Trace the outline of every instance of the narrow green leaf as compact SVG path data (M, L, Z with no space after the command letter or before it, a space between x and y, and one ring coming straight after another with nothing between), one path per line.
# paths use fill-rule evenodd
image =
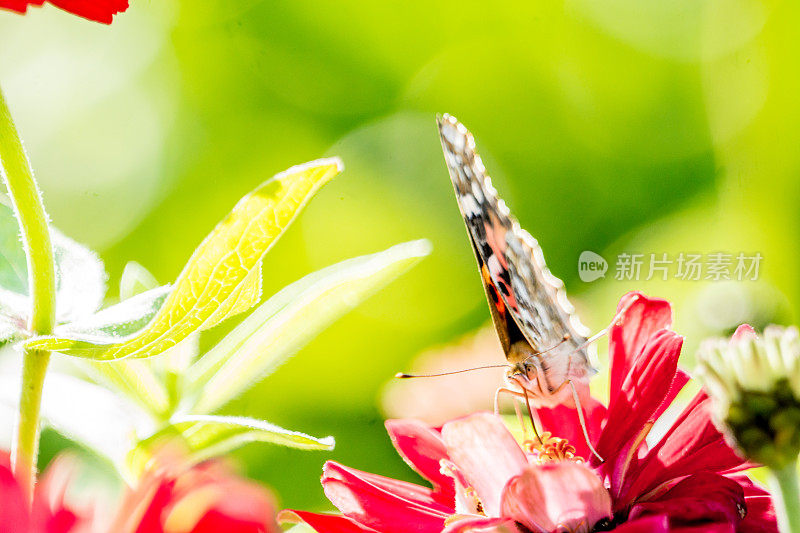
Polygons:
M104 339L87 339L76 336L61 336L32 339L26 343L27 348L56 351L70 355L98 360L113 360L125 357L149 357L160 353L180 342L193 332L212 327L221 321L256 304L259 296L254 279L262 258L319 188L342 169L339 159L325 159L293 167L269 180L240 200L231 212L206 238L195 251L177 280L171 293L151 323L140 332L122 341L114 338Z
M285 429L265 421L243 417L198 415L194 416L173 416L171 424L138 444L128 455L128 467L132 473L138 472L160 446L176 440L182 443L189 454L189 462L200 462L210 458L223 455L245 444L253 442L265 442L305 450L332 450L335 444L333 437L316 438L306 434Z
M381 252L344 261L307 276L285 288L260 306L189 369L186 376L188 401L197 401L191 412L210 413L244 391L274 369L329 325L400 275L429 253L429 241L421 240L398 245Z
M82 366L91 379L111 390L122 394L135 402L153 416L163 418L167 416L170 408L170 397L165 386L155 373L147 361L132 359L126 359L111 363L86 360Z

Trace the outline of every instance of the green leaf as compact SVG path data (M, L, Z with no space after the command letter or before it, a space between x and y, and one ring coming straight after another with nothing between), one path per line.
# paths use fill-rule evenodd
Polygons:
M130 261L125 266L119 284L119 300L123 301L143 292L156 288L158 283L154 276L144 267L135 261Z
M45 423L63 435L87 447L118 465L124 464L125 458L137 441L137 435L149 435L155 430L149 418L142 410L111 391L73 376L51 370L48 374L41 407L41 414ZM20 372L16 371L10 374L0 374L0 404L8 406L13 412L18 410L20 379Z
M253 442L265 442L305 450L332 450L335 444L334 437L316 438L306 434L285 429L264 421L243 417L199 415L174 416L170 425L139 443L128 455L129 469L134 473L140 471L142 466L162 444L177 440L184 444L189 454L189 461L198 462L224 454L245 444Z
M259 295L256 272L263 257L318 189L341 170L341 162L336 158L320 160L291 168L269 180L240 200L231 212L206 238L195 251L174 285L173 290L152 322L140 332L122 341L112 337L105 339L88 339L77 336L42 337L28 341L25 345L31 349L58 351L70 355L98 360L113 360L125 357L149 357L160 353L180 342L193 332L209 328L231 316L256 305Z
M344 261L307 276L285 288L260 306L190 368L186 376L188 401L197 401L191 411L201 413L211 412L241 393L278 366L334 321L355 307L419 261L430 252L430 243L424 239L398 245L381 252Z
M169 394L165 386L153 370L148 361L132 359L126 359L111 363L86 360L82 366L91 379L111 390L122 394L142 407L149 413L159 418L164 418L168 416L171 405Z
M94 252L72 240L54 228L50 228L56 264L57 287L56 302L56 318L58 322L72 321L91 315L101 306L106 290L106 276L102 262ZM22 324L26 324L30 310L30 299L28 295L28 286L26 257L19 238L19 227L11 207L0 199L0 312Z
M63 336L74 336L89 339L96 338L102 341L108 337L122 339L141 330L152 321L167 299L172 289L168 284L139 294L112 306L106 308L83 320L72 322L56 328L56 334Z

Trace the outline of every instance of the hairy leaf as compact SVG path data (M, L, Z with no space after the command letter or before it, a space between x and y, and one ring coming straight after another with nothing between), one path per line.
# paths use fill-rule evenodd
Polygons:
M197 398L192 412L205 413L213 411L254 384L258 380L273 370L326 327L415 264L430 251L429 241L421 240L398 245L381 252L344 261L307 276L285 288L260 306L189 369L186 376L188 399Z
M339 159L325 159L293 167L269 180L241 199L225 219L217 225L196 250L175 283L172 291L154 319L141 331L123 340L112 337L102 339L67 336L44 337L30 340L26 343L29 348L57 351L70 355L98 360L114 360L126 357L148 357L161 353L180 342L194 332L212 327L223 320L256 304L259 296L257 271L263 257L318 189L341 170Z
M91 315L101 306L106 290L106 276L102 262L95 253L64 235L51 226L51 233L57 277L56 316L58 322L66 322L76 320ZM23 324L22 333L30 311L30 299L28 295L27 263L24 251L19 238L19 227L12 208L0 200L0 313L15 320L13 324Z
M156 288L158 283L154 276L144 267L135 261L130 261L125 266L119 284L119 300L123 301L143 292Z
M128 454L128 467L131 472L137 472L162 445L180 442L189 454L189 461L198 462L224 454L247 443L256 442L265 442L305 450L332 450L335 444L333 437L316 438L306 434L285 429L261 420L243 417L200 415L174 416L170 424L150 437L142 441Z

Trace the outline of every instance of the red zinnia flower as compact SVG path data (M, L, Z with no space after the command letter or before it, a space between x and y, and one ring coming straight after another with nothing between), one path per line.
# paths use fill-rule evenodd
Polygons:
M208 461L190 468L182 467L179 456L174 458L162 453L157 457L156 466L145 473L134 488L128 491L124 496L111 526L104 530L122 533L281 533L274 516L275 508L272 498L266 490L257 484L234 475L226 465L218 461Z
M66 11L87 19L107 24L111 23L114 15L123 12L128 9L129 5L128 0L47 0L52 4ZM0 0L0 8L11 10L21 13L25 13L29 5L42 6L45 0Z
M9 454L5 452L0 452L0 532L19 533L75 533L88 524L85 513L68 505L65 500L66 487L72 476L72 460L67 457L60 458L50 465L36 486L32 507L28 506L23 490L12 473Z
M618 318L610 331L611 389L609 407L591 399L585 408L591 443L605 460L594 459L583 439L575 409L564 406L538 410L543 426L565 440L545 438L545 448L524 450L497 416L482 413L446 423L439 432L411 419L386 422L395 447L414 469L433 484L432 489L360 471L331 462L325 465L322 481L325 494L344 515L331 515L285 510L281 517L289 521L303 521L322 533L365 532L399 533L408 531L427 532L583 532L609 530L632 532L730 532L765 531L778 532L770 497L740 472L750 466L729 448L709 417L709 399L700 392L658 443L648 450L645 439L651 427L689 379L676 365L683 339L667 329L672 316L668 302L632 293L621 299ZM574 462L573 453L588 462Z

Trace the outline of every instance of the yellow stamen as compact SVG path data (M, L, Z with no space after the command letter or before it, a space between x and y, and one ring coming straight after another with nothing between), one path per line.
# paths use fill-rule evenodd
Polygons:
M531 453L535 454L539 463L546 463L571 460L569 461L583 462L582 458L575 455L577 450L565 439L555 437L549 432L543 432L541 435L541 442L532 440L527 440L523 442L523 447Z

